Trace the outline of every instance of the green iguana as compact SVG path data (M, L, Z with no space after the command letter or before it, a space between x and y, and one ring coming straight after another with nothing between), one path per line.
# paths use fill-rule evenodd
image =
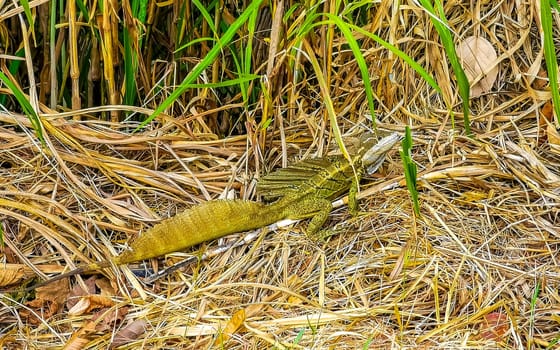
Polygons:
M128 249L116 256L104 261L88 264L35 285L33 288L58 280L78 274L102 269L115 265L122 265L161 256L177 251L183 250L203 242L216 239L231 234L261 228L285 219L297 220L311 218L307 231L309 235L315 235L324 223L332 209L332 200L349 190L349 206L352 213L357 210L356 196L360 179L365 171L375 171L382 163L387 152L401 139L395 132L376 143L372 138L362 142L350 161L339 155L301 161L287 168L279 170L263 178L257 186L266 200L277 199L269 204L245 200L216 200L202 203L184 211L157 224L133 241Z

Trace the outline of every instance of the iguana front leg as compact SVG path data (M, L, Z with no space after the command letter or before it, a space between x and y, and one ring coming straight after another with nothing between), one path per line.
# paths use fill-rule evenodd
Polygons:
M361 166L356 170L356 174L353 176L351 185L349 189L348 198L348 205L350 213L354 216L358 214L358 207L357 194L359 189L359 185L361 178L363 174L363 170Z
M308 197L292 205L286 209L288 212L287 219L298 220L311 218L306 232L308 236L315 239L320 238L317 234L327 219L332 209L332 203L326 199L318 197Z

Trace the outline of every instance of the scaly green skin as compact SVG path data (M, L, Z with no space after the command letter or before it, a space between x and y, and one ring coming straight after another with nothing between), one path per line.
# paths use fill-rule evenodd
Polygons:
M114 265L121 265L152 258L189 248L200 243L235 233L261 228L285 219L297 220L311 218L307 231L309 235L315 235L321 228L332 209L332 200L349 190L349 206L352 213L357 211L356 195L358 190L358 184L365 168L372 166L379 166L388 150L398 141L399 137L394 133L375 146L370 142L364 142L350 161L341 156L334 156L297 163L291 167L280 170L264 178L260 186L266 196L279 199L270 204L240 200L219 200L202 203L163 221L141 235L130 244L130 248L109 260L89 264L55 277L37 285L32 288L84 272L97 270Z
M294 189L285 189L285 195L273 203L268 205L263 215L278 216L274 213L282 213L279 220L288 219L297 220L311 218L307 230L308 235L312 236L318 232L326 220L332 208L332 200L349 190L349 205L352 212L357 210L356 194L358 189L358 185L364 170L360 158L356 157L352 163L347 160L342 156L332 156L326 158L325 167L319 168L315 174ZM277 216L271 223L279 221Z
M266 177L260 182L258 187L264 195L268 195L273 198L280 197L277 201L269 205L265 212L271 216L277 213L282 213L281 219L290 219L295 220L311 218L306 234L312 236L318 233L332 209L332 200L349 190L348 201L349 209L352 214L356 214L358 207L356 197L360 180L366 169L373 172L380 166L387 152L400 140L400 136L395 133L383 138L378 144L371 140L362 141L355 153L349 161L341 155L327 157L322 159L307 160L278 171ZM298 178L306 180L298 183Z

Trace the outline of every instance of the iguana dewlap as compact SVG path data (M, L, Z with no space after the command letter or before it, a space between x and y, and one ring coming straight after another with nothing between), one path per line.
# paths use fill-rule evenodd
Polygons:
M102 262L88 264L71 271L52 278L34 287L85 272L97 270L114 265L121 265L152 258L189 248L203 242L219 238L231 234L261 228L285 219L297 220L311 218L307 231L311 236L318 232L327 218L332 208L332 200L349 190L349 206L351 211L357 211L356 194L358 190L358 183L365 169L377 169L384 159L386 154L401 138L395 133L382 139L377 143L370 141L363 142L350 161L341 155L303 161L284 169L279 170L263 178L257 187L266 199L277 199L269 204L243 200L215 200L202 203L184 211L157 224L134 240L127 249L118 255Z

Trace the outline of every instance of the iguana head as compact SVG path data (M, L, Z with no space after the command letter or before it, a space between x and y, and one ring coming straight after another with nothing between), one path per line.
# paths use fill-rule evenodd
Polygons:
M396 143L402 139L402 136L395 132L387 136L376 142L374 137L371 135L367 135L367 137L362 138L362 146L358 153L361 157L361 161L368 174L374 173L380 167L384 160L387 152L393 148Z

